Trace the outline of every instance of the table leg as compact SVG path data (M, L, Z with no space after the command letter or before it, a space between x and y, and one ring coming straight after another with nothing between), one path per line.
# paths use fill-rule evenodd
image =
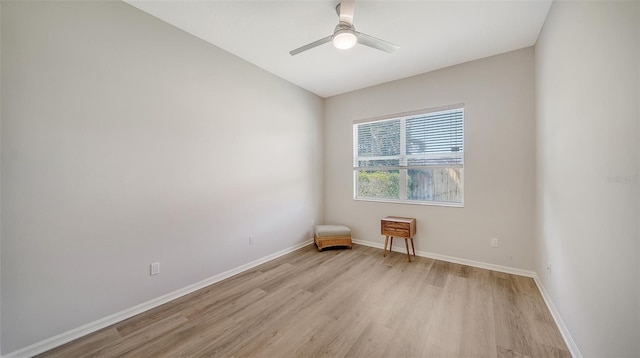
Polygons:
M415 246L413 238L411 238L411 242L413 253L414 258L416 256L415 251Z
M390 237L390 245L389 249L390 253L392 251L393 243L393 238L395 237L391 236Z
M389 237L390 236L385 236L384 250L383 257L386 257L386 253L387 245Z
M408 262L412 261L410 259L410 253L408 245L408 238L405 238L405 244L407 252L407 253Z

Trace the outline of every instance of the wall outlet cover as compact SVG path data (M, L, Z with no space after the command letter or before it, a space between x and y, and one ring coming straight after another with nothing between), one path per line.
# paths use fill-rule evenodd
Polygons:
M150 266L150 275L158 275L160 272L160 266L159 262L155 262L157 263L152 263Z
M497 238L492 238L491 237L490 246L495 248L499 247L499 239Z

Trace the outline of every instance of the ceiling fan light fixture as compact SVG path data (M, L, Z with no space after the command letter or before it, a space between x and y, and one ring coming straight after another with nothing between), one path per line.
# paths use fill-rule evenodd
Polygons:
M338 49L349 49L355 46L357 42L357 36L352 30L348 29L343 29L335 32L332 40L334 47Z

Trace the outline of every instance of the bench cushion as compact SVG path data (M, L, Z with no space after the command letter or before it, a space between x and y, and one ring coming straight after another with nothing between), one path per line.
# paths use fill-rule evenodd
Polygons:
M315 233L317 237L328 237L347 236L351 236L351 231L348 227L341 225L317 225L315 228Z

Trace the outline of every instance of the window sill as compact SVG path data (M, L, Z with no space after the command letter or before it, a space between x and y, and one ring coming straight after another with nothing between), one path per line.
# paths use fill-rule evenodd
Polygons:
M451 207L464 208L464 202L460 203L441 202L429 201L409 201L389 199L381 199L359 198L355 198L352 200L356 201L375 202L397 204L404 204L426 206L434 206Z

